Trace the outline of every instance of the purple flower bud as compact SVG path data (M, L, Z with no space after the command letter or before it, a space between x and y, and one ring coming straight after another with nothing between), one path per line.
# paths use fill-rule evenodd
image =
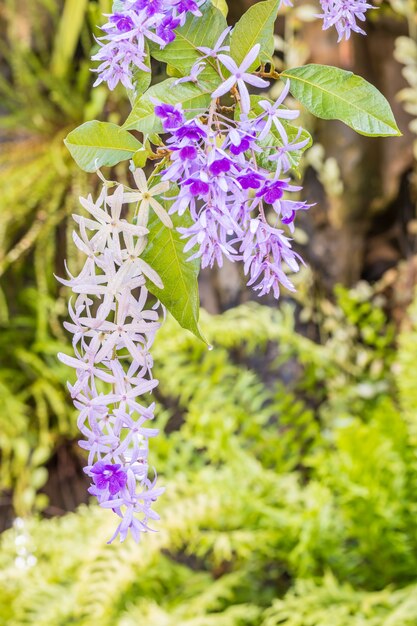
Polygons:
M217 176L223 173L225 173L229 172L231 168L231 164L229 160L226 158L221 159L217 160L210 164L209 169L210 173L215 176Z
M169 104L162 103L155 106L154 112L157 116L163 120L163 126L165 130L173 130L179 127L184 121L184 117L181 111Z
M158 13L163 13L163 4L162 0L137 0L131 8L134 10L139 11L145 9L148 16L152 16Z
M240 184L242 188L246 190L250 188L253 189L258 189L265 180L263 176L257 172L253 171L248 172L240 175L237 179Z
M190 179L184 182L190 185L190 193L194 196L204 196L208 193L210 188L208 183L199 179Z
M204 130L197 125L197 124L193 122L180 127L176 130L175 135L179 140L186 139L193 141L198 141L205 138L206 134Z
M287 224L289 224L293 222L295 218L296 215L296 211L293 210L289 215L285 217L283 215L281 218L282 223Z
M175 19L170 16L167 16L156 29L156 33L164 42L168 44L175 40L175 35L174 30L178 27L180 23L180 19Z
M179 151L179 155L182 160L194 160L197 156L197 149L193 146L185 146Z
M287 182L278 180L273 182L268 183L263 189L256 194L258 198L259 197L263 196L264 200L269 204L272 204L278 200L282 198L284 191L288 186Z
M239 145L231 144L230 147L230 151L233 155L237 156L245 152L250 149L251 145L251 138L247 136L246 137L242 137Z
M115 24L117 28L120 32L128 32L134 28L134 24L132 19L129 16L118 13L116 13L110 16L110 22Z
M180 0L177 3L175 7L179 14L185 13L188 12L198 13L198 6L194 0Z
M93 475L93 480L97 488L103 491L108 488L111 495L115 495L123 489L127 482L127 477L126 472L122 469L120 464L106 464L101 461L99 461L92 467L91 472Z

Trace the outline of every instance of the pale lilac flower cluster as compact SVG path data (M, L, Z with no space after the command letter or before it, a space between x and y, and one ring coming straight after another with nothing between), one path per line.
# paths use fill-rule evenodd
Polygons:
M133 72L135 68L145 72L151 72L145 62L147 55L147 39L163 48L175 39L175 29L184 24L186 17L190 13L197 17L201 15L199 8L203 0L123 0L123 8L107 16L109 21L101 28L106 34L98 39L100 50L91 59L101 63L95 71L99 74L94 86L106 81L112 91L120 81L127 89L134 89L133 78Z
M91 196L79 200L90 217L74 216L80 231L73 233L74 244L86 257L84 266L79 274L61 282L71 287L75 297L74 303L69 304L70 322L64 325L73 336L74 356L59 354L60 361L76 370L76 382L68 387L78 412L78 427L84 437L80 444L88 453L88 463L84 471L93 479L89 492L95 496L102 507L113 509L121 520L111 541L119 534L122 542L130 531L135 540L139 539L141 532L149 530L148 521L158 519L158 515L150 507L162 491L148 476L148 441L159 432L145 424L154 417L154 404L147 405L145 396L157 386L158 381L152 378L152 359L149 352L159 325L158 302L154 307L146 308L148 293L145 284L146 277L162 288L161 279L141 257L146 244L149 203L159 205L154 196L167 190L168 184L161 183L149 190L147 204L142 206L142 191L126 193L120 184L110 196L106 185L95 203ZM138 202L140 207L136 225L122 218L122 205L127 202ZM138 186L143 188L144 173L139 170L134 173Z
M320 2L323 13L317 16L323 19L323 31L334 26L338 34L338 43L344 38L347 40L349 39L352 31L366 36L366 32L357 24L357 20L364 22L366 18L365 15L366 11L375 7L363 0L320 0Z
M290 88L288 82L275 104L266 99L259 99L251 105L246 83L260 87L269 85L264 79L250 73L249 69L255 62L260 50L258 44L249 53L238 68L227 55L219 54L217 58L229 71L230 75L214 93L210 109L187 121L182 107L156 102L155 113L162 121L164 130L170 134L166 143L171 151L170 162L162 174L162 180L177 184L179 190L169 212L181 214L189 210L194 222L190 227L178 229L187 240L184 250L193 252L190 258L201 257L202 267L213 266L216 261L221 267L224 258L234 261L241 260L250 285L262 295L272 292L278 299L281 285L295 290L284 269L297 272L301 258L292 248L284 227L293 232L296 212L310 208L306 202L290 198L302 188L292 185L288 174L294 158L307 144L309 140L300 137L301 130L288 137L286 125L300 113L282 106ZM228 107L222 107L218 98L231 90L235 88L235 97L241 108L232 119ZM256 112L249 115L250 108Z

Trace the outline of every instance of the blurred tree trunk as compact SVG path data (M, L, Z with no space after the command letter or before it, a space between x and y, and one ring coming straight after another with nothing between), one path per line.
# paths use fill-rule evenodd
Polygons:
M410 119L396 100L396 95L405 85L400 66L393 57L394 43L397 36L402 35L401 23L386 19L367 24L367 37L355 36L347 42L337 45L333 33L321 33L319 22L304 27L304 35L311 51L309 62L336 65L364 77L385 95L392 107L403 136L390 138L370 138L359 135L341 123L318 121L314 138L323 145L327 156L335 159L340 169L344 192L336 198L327 197L321 188L318 198L314 198L318 183L307 176L306 196L319 202L305 219L313 221L308 230L312 233L310 249L311 260L323 277L326 286L331 287L335 282L351 285L364 275L371 279L379 278L383 271L397 262L401 255L401 228L393 228L397 222L408 218L410 199L408 175L412 167L412 139L408 130Z
M359 135L340 122L318 120L314 122L313 136L316 143L323 144L326 158L333 158L338 165L344 190L340 195L328 195L311 167L306 173L304 197L317 204L307 213L303 213L300 225L310 238L303 256L314 269L320 284L329 292L336 283L352 285L362 277L372 280L380 278L384 271L393 266L407 253L405 232L407 222L414 217L410 186L410 173L413 167L412 138L407 126L411 120L396 99L396 95L405 85L400 65L393 57L395 38L406 33L405 23L378 14L376 21L366 23L367 36L353 35L349 41L337 44L334 30L322 32L320 20L303 25L299 35L310 51L306 62L334 65L362 76L378 88L390 102L403 136L391 138L370 138ZM202 302L210 311L217 312L253 297L246 289L238 271L227 263L222 269L202 276ZM253 2L249 0L235 0L229 3L229 23L233 24Z

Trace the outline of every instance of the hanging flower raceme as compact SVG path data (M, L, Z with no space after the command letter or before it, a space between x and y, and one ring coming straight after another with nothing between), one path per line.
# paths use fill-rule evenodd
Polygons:
M226 24L227 3L210 0L114 0L112 13L108 15L93 60L98 61L96 86L105 81L112 90L120 83L128 89L133 109L123 126L93 119L70 132L65 142L76 162L87 172L131 160L136 189L105 183L99 198L80 198L86 214L73 216L79 228L72 238L86 261L78 275L61 281L72 289L67 329L73 336L74 355L60 355L60 360L75 371L75 380L69 387L83 438L80 444L88 454L85 470L91 481L90 492L102 507L112 509L121 520L114 534L124 540L130 531L135 539L148 530L150 520L158 519L151 506L162 491L148 475L148 443L158 432L151 426L155 406L148 398L159 382L152 377L151 347L159 325L162 306L155 302L155 293L180 324L199 337L198 262L186 268L186 260L199 259L203 268L239 261L249 284L261 297L270 294L279 299L282 287L294 292L291 276L304 263L292 243L297 217L312 206L303 199L301 186L295 181L303 152L311 143L310 133L292 124L300 114L286 105L289 90L317 117L340 120L364 135L384 136L400 134L389 106L383 96L363 79L337 68L312 64L279 73L274 66L273 47L274 19L279 8L292 6L292 0L256 2L233 28ZM340 40L362 30L359 25L371 5L365 0L321 0L323 28L336 27ZM152 82L150 58L165 63L168 78ZM289 77L275 103L267 95L271 79L281 79ZM134 219L127 221L122 205L137 205ZM144 261L144 255L163 274L165 286L154 268ZM133 166L144 162L149 175ZM351 103L343 96L350 89ZM306 80L312 89L300 88ZM153 232L148 246L148 226ZM147 286L153 295L151 307ZM155 229L154 218L162 222Z
M181 215L186 211L190 212L193 222L191 226L179 229L186 241L184 250L193 252L190 258L201 257L202 267L213 266L216 261L221 267L224 258L233 261L242 260L250 284L262 295L272 292L278 298L281 284L293 291L293 287L285 272L297 272L301 259L293 250L284 229L294 230L293 224L298 211L308 209L310 205L291 196L300 192L301 187L292 185L288 174L294 161L309 141L309 137L301 137L301 130L289 139L286 129L289 122L297 118L299 112L286 108L283 104L289 90L288 82L275 104L261 98L256 99L256 113L248 114L253 107L245 84L266 87L269 82L249 72L259 54L259 45L254 46L239 67L225 54L217 53L220 48L228 50L222 34L213 56L208 48L204 50L206 57L215 56L231 75L213 92L211 108L188 120L187 113L178 106L155 102L155 111L169 135L165 145L171 152L169 164L162 173L162 180L177 184L179 191L169 211ZM225 114L219 98L231 91L237 103L234 117Z
M111 541L118 535L124 540L129 532L138 541L141 533L149 530L148 522L159 518L152 509L152 505L162 491L148 475L148 441L159 432L146 424L154 418L154 404L146 402L146 398L159 382L152 378L152 360L150 351L159 323L158 303L151 308L147 308L148 292L145 284L146 278L162 288L160 277L140 256L146 245L149 205L155 209L159 203L153 196L167 190L167 185L162 183L148 191L149 201L145 202L143 193L144 175L139 169L134 175L140 191L125 192L120 184L110 196L106 184L96 202L90 197L79 200L90 217L74 216L80 230L73 233L74 244L86 257L84 267L78 275L61 281L72 289L75 299L69 306L71 321L64 325L73 336L74 356L59 354L61 361L75 370L77 382L68 386L75 406L78 410L78 426L84 438L79 445L89 452L85 473L93 479L89 492L95 496L102 507L113 509L121 520ZM123 203L138 202L139 214L136 224L132 224L121 217Z
M134 89L133 78L133 72L135 68L145 72L151 71L147 63L148 49L147 41L153 42L163 48L175 39L175 29L184 24L187 15L191 14L198 18L201 14L199 7L204 0L124 0L123 8L107 16L109 21L101 27L105 35L97 39L101 49L91 58L101 64L96 70L98 77L94 86L106 81L111 91L120 83L129 89Z

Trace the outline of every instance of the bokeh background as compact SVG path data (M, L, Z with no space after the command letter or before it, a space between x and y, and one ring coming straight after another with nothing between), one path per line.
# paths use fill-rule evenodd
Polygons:
M417 622L417 299L416 133L417 129L417 8L414 0L385 1L368 14L367 37L356 36L337 46L335 32L322 33L315 4L305 3L283 12L276 29L277 66L291 67L312 61L356 71L378 87L390 101L404 136L390 139L367 139L336 122L316 121L302 111L302 124L312 132L316 144L306 154L302 174L306 198L317 205L303 215L294 239L308 266L296 277L298 291L294 298L284 294L279 303L257 299L246 287L235 265L201 274L202 327L215 348L211 351L169 318L160 332L154 350L159 437L152 442L151 460L167 488L159 507L158 533L147 535L140 544L105 545L114 527L114 516L88 503L83 454L77 445L76 417L64 385L69 371L56 360L56 352L70 349L62 327L68 295L53 276L64 274L64 258L74 268L80 263L71 241L72 217L79 196L98 188L98 180L79 171L62 144L63 137L78 124L94 118L122 123L130 107L122 90L109 93L104 86L91 90L90 54L102 13L110 11L110 0L0 0L0 531L0 624L10 626L142 626L416 626ZM230 0L229 20L232 24L251 3ZM127 174L123 166L111 173L123 181Z

